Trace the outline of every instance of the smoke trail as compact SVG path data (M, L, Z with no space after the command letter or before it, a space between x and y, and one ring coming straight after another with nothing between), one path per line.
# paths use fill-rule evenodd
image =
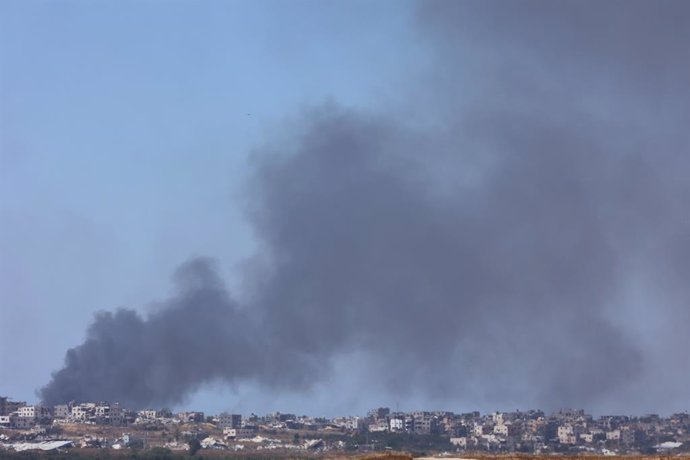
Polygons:
M46 402L110 398L132 406L176 402L206 381L251 381L280 388L304 388L315 378L328 378L328 364L340 353L364 350L379 380L404 396L420 386L444 401L461 392L498 401L516 401L548 407L597 403L649 378L654 368L649 359L688 359L677 351L690 343L680 324L687 320L687 287L690 223L686 218L688 155L688 94L683 89L690 76L690 38L687 28L668 25L688 23L690 8L686 2L479 2L423 2L419 20L438 59L425 84L409 96L409 105L423 115L400 111L375 114L326 105L307 112L291 136L270 142L255 155L249 216L261 248L245 281L253 290L247 305L237 308L206 261L195 261L183 267L181 292L146 319L126 310L98 315L83 344L68 352L65 365L40 393ZM633 320L657 314L670 318L666 336L646 351ZM631 288L642 289L655 303L641 312L629 306ZM688 378L688 367L681 367L675 376Z

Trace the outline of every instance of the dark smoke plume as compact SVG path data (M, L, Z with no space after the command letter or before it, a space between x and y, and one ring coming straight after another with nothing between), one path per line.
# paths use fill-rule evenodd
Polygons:
M173 278L178 291L175 296L157 306L156 311L145 318L128 309L99 313L88 330L85 342L67 352L64 368L54 374L51 383L39 392L46 403L55 404L70 401L116 401L126 406L135 408L179 402L190 392L206 381L222 380L231 383L242 380L258 379L265 384L280 380L280 386L301 385L306 377L300 372L307 368L299 366L300 373L291 373L292 366L285 361L289 357L292 363L299 362L299 357L291 356L289 352L276 349L274 353L265 353L272 348L252 319L236 305L224 288L216 273L214 261L204 258L195 258L182 265Z
M292 134L256 151L248 211L261 251L247 266L247 302L239 307L226 292L207 259L188 262L178 274L179 294L145 319L128 309L98 315L84 343L68 352L65 365L40 392L48 404L71 400L116 400L135 407L178 402L203 383L252 381L276 388L306 388L312 378L328 378L330 363L345 353L367 351L363 369L371 369L376 381L403 396L424 387L437 400L451 401L460 393L490 401L547 407L592 405L612 398L618 402L657 375L667 380L633 404L689 396L679 383L690 378L688 333L690 222L688 215L690 156L690 95L690 3L679 1L522 1L510 2L422 2L418 21L436 64L415 83L402 108L372 114L328 104L306 113ZM648 318L658 318L664 335L649 342Z

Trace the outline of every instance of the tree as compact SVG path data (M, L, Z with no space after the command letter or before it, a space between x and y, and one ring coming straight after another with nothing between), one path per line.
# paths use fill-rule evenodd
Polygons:
M190 456L192 456L196 454L201 448L201 444L199 440L195 438L189 441L189 452Z

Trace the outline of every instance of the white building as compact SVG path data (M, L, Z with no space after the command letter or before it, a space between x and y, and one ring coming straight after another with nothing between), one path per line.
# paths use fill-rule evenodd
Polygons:
M17 411L17 415L20 417L34 420L38 420L45 417L51 417L51 413L49 409L45 407L37 405L33 405L29 406L24 406L20 407Z
M461 448L467 448L467 438L465 437L454 437L450 438L450 443L455 446Z
M493 429L493 433L497 435L507 437L508 435L509 429L507 425L501 424L496 424Z
M620 440L621 436L621 434L620 430L613 430L606 433L606 439L609 440Z
M558 427L558 435L559 443L563 444L572 445L577 444L578 435L581 431L574 426L570 424L566 424Z
M389 427L388 421L384 420L380 420L375 422L368 425L368 428L370 432L383 432L388 431Z
M483 424L475 422L472 431L474 435L475 436L479 437L485 434L489 434L488 425L486 428Z
M359 417L339 417L333 420L334 424L343 428L347 430L358 430L362 428L364 424L364 420Z
M390 424L390 431L393 432L397 432L404 431L405 429L405 423L404 419L400 418L391 418L389 422Z
M152 420L156 419L158 413L154 410L142 410L138 412L138 416L143 419L147 419Z

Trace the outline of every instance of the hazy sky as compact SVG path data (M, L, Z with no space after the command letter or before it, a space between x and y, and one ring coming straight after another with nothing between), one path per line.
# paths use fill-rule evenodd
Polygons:
M176 303L171 273L196 255L212 257L232 297L257 315L258 330L271 336L266 349L284 348L324 364L315 386L275 384L281 376L249 373L247 378L206 377L178 407L247 412L289 411L328 415L361 413L375 404L410 409L488 410L582 405L591 411L631 412L688 410L690 366L686 330L689 313L687 188L690 39L685 29L690 11L684 2L415 2L397 1L2 1L0 9L0 394L31 401L62 365L66 350L82 343L96 312L124 307L147 316Z
M263 2L105 1L45 2L5 1L0 6L1 125L0 208L1 373L3 394L34 401L34 392L61 363L66 349L80 342L95 311L123 306L141 309L169 291L169 276L177 265L193 255L214 255L231 282L234 265L251 252L252 239L242 218L241 201L248 156L269 130L310 105L332 98L346 105L366 106L394 96L398 74L414 67L414 43L407 30L411 12L407 2ZM232 396L217 404L235 404Z

